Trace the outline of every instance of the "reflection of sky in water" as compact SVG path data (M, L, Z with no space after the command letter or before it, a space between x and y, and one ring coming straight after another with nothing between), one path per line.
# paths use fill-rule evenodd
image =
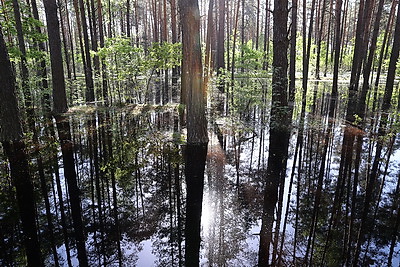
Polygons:
M212 205L212 201L209 197L209 194L205 193L203 196L202 213L202 217L201 221L202 229L203 233L208 233L212 224L212 222L214 219L215 214L214 213Z
M138 256L137 267L151 267L155 266L154 261L155 263L156 257L153 253L152 255L152 241L150 240L144 240L146 241L142 241L141 244L143 249L138 253Z

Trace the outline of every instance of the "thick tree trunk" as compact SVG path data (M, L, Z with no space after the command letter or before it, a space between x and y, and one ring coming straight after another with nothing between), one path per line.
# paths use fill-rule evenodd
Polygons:
M181 85L183 98L186 99L185 103L187 107L187 140L188 144L203 144L208 142L207 129L207 123L205 115L206 99L206 92L204 91L203 80L203 74L201 53L200 34L194 34L200 32L200 13L199 15L197 0L181 0L182 24L182 46L183 52Z
M260 235L260 241L258 261L258 266L269 266L270 245L272 244L272 237L275 207L278 200L278 196L279 186L286 173L285 158L287 154L289 135L288 96L287 88L288 84L287 76L288 62L287 55L288 45L287 32L288 10L288 0L275 0L273 17L274 21L273 26L273 44L274 48L273 65L272 90L272 101L270 125L270 134L269 153L266 178L264 177L265 182L264 195L264 201L262 217L262 223Z
M200 238L203 193L204 181L204 174L207 151L207 144L188 144L185 153L185 173L187 189L186 204L185 238L185 262L186 266L199 266L200 246L201 236Z
M187 93L182 97L186 98L187 112L187 144L185 159L185 172L187 187L187 198L185 235L186 239L185 243L186 249L185 261L187 266L199 266L200 232L204 178L204 172L208 141L207 128L207 123L205 115L206 99L206 95L203 84L203 76L200 39L200 18L198 0L181 0L180 5L182 28L182 47L183 51L182 68L182 92Z
M67 109L66 95L65 90L65 82L62 63L61 44L55 0L44 0L47 21L49 41L50 47L53 88L53 98L54 102L53 106L56 120L58 133L60 140L64 166L64 174L68 185L68 189L71 205L72 218L74 227L77 246L78 256L80 266L88 266L88 262L86 252L80 202L79 189L77 183L73 153L73 147L70 129L69 121L61 116L60 113L64 113Z
M63 113L68 110L67 103L65 88L65 84L64 71L62 61L61 41L60 37L59 28L59 23L57 15L57 6L55 0L44 0L45 12L46 12L47 28L49 39L50 56L52 77L53 93L53 111L56 113Z

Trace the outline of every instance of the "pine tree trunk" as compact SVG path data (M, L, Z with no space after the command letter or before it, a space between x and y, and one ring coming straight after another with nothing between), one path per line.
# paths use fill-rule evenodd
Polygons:
M53 111L56 113L63 113L68 110L67 103L65 88L65 84L64 71L62 63L61 41L59 33L59 24L57 14L57 6L55 0L44 0L45 12L46 12L47 28L49 39L50 56L52 77L53 93Z
M84 67L86 87L86 102L93 102L95 99L94 90L93 73L90 52L90 46L89 42L88 29L86 20L85 9L83 0L75 0L73 1L78 1L79 6L80 18L82 29L78 29L79 31L82 30L84 41L84 51L85 61L86 65Z
M274 49L273 62L272 91L271 117L270 120L270 134L269 153L266 176L263 177L265 182L264 195L264 199L260 237L260 241L258 261L258 266L269 266L270 245L272 244L272 237L275 207L278 200L279 187L285 177L286 169L285 165L289 141L289 137L288 94L287 89L288 83L287 76L288 62L287 55L288 45L287 32L288 10L288 0L274 0L273 25L273 45Z
M187 143L185 159L185 174L187 186L187 197L185 235L185 243L186 249L185 262L187 266L199 266L200 232L204 179L205 159L206 161L208 139L207 130L207 123L205 115L206 95L203 84L203 75L200 40L200 16L198 2L197 0L181 0L180 5L182 28L182 47L183 51L182 68L182 92L186 93L185 97L187 105Z

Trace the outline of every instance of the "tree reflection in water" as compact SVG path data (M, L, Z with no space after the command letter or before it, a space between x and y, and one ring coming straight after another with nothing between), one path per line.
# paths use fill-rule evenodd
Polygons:
M329 117L329 83L319 82L307 107L302 124L299 107L294 109L292 137L288 152L289 157L285 187L276 206L275 221L280 221L280 225L274 225L270 256L281 257L282 266L296 265L309 264L336 266L353 262L362 217L366 218L362 227L367 234L362 238L358 263L368 265L386 265L390 261L394 266L399 263L398 231L399 227L399 137L395 130L397 117L388 114L387 135L375 138L381 112L366 112L366 125L348 125L344 122L345 98L339 100L335 118ZM182 149L184 142L180 129L177 107L128 106L115 109L75 108L70 117L75 165L82 204L82 214L89 266L150 266L184 266L186 190ZM219 117L211 109L210 125L218 125L211 129L206 161L199 261L206 266L255 266L257 262L263 199L263 181L267 154L268 124L260 124L262 114L268 114L268 107L254 104L248 114L232 114L228 117ZM41 247L48 266L53 264L53 255L49 235L53 234L60 260L67 266L67 247L70 251L72 265L77 262L76 239L71 213L71 206L58 145L47 128L39 134L54 228L53 232L47 229L45 202L41 193L33 145L27 144L36 191L37 221L40 228ZM25 264L18 215L15 210L16 201L4 152L0 154L1 195L0 264L6 266ZM381 150L373 190L369 189L368 214L363 214L364 200L378 141ZM293 187L289 194L290 179Z

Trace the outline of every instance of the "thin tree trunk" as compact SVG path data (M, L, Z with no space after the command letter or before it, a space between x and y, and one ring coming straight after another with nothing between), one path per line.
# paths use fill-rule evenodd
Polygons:
M21 71L22 91L23 91L27 118L28 122L29 130L34 131L35 125L34 117L35 117L31 93L30 88L28 83L29 81L29 75L27 57L25 45L25 40L23 32L20 7L18 0L12 0L12 2L16 27L18 43L18 47L20 51L20 61L21 59L20 65Z
M322 9L321 14L319 29L318 33L317 34L317 46L316 65L316 79L320 79L320 68L321 54L321 50L323 35L324 24L325 20L325 16L326 10L327 0L323 0L323 4L321 8Z
M397 61L399 57L400 47L400 9L398 9L393 43L387 76L386 84L382 107L382 114L378 130L378 136L383 137L386 133L386 128L388 116L388 112L391 106L391 102L394 85ZM366 187L366 192L363 207L361 223L358 234L357 244L354 257L353 266L357 266L361 251L361 247L364 242L365 236L366 226L366 221L370 207L371 200L377 177L378 169L378 163L379 165L382 149L382 141L378 141L375 157L372 167L371 174Z
M38 231L36 223L36 217L34 189L29 171L29 165L25 149L25 145L22 140L23 134L22 128L16 95L15 78L4 39L1 26L0 27L0 85L1 83L0 92L0 140L10 163L11 178L16 188L17 202L21 219L23 236L27 259L27 265L31 267L38 266L43 266L43 261L38 236Z
M374 58L376 49L377 40L379 33L380 22L383 8L384 0L379 0L378 9L376 13L374 27L370 45L368 58L363 70L363 81L361 93L358 103L357 110L357 114L362 118L364 118L365 110L365 104L367 93L370 87L370 83L369 82Z
M335 31L335 46L334 63L333 82L331 96L330 110L329 115L330 117L334 117L334 113L336 108L336 104L338 95L338 80L339 68L341 40L341 18L342 0L337 0L336 2L335 13L336 18Z
M373 107L372 111L376 111L375 110L377 99L377 94L380 78L381 71L382 69L382 65L384 58L386 47L387 47L388 39L390 32L391 27L392 29L392 24L394 20L394 16L396 8L398 1L393 1L391 7L389 15L387 24L385 30L384 37L382 43L381 49L380 50L378 64L377 63L378 68L376 71L376 75L374 87Z
M225 48L224 41L225 43L225 15L226 11L225 0L218 0L219 8L218 22L217 41L217 52L216 61L217 75L221 75L221 71L225 68L225 62L224 58ZM225 92L224 91L223 81L219 84L219 88L221 92Z
M42 78L41 83L41 85L43 89L43 99L42 101L43 105L43 110L45 114L50 114L51 108L50 95L48 92L48 84L47 75L46 62L44 59L40 61L38 71L39 76ZM37 6L36 0L32 0L31 2L32 6L32 10L33 16L36 20L39 20L39 16ZM40 51L45 52L46 50L45 46L45 42L38 42L38 47ZM40 27L39 26L35 28L37 32L40 33L42 32Z
M79 6L80 18L82 29L79 28L78 31L82 30L84 41L84 53L86 65L84 66L85 70L85 74L86 90L85 96L86 102L91 102L95 100L94 88L93 75L92 65L91 60L89 42L88 29L86 20L85 9L83 0L75 0L73 1L78 1Z
M289 80L289 105L294 106L294 101L296 86L295 88L296 70L296 53L297 21L297 0L292 0L291 17L292 22L291 27L290 49Z

